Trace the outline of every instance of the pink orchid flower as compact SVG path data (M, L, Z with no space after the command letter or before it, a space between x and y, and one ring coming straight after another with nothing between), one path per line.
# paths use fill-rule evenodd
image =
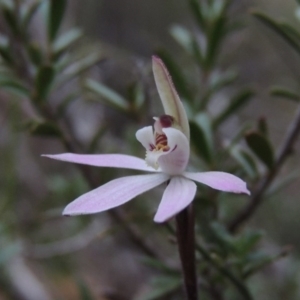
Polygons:
M53 155L43 155L53 159L76 163L101 167L124 168L150 172L150 174L127 176L113 180L81 196L69 204L63 211L63 215L74 215L98 213L121 205L131 200L137 196L162 184L168 182L154 219L155 222L165 222L188 206L194 199L197 187L194 181L204 184L214 189L227 192L250 194L244 181L234 175L223 172L185 172L189 159L190 152L189 141L189 126L186 113L174 87L167 70L162 61L157 57L153 57L153 70L157 88L164 107L165 115L155 119L154 128L150 126L137 130L136 137L146 150L146 161L138 157L120 154L85 155L68 153Z

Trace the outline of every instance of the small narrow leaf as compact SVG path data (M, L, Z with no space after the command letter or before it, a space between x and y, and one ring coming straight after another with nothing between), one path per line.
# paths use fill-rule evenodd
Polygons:
M45 65L40 67L37 73L35 80L35 84L36 92L34 96L34 98L37 103L45 101L47 97L49 92L55 76L55 71L53 67L51 66Z
M284 189L290 184L300 178L300 172L299 170L295 170L297 171L293 172L274 182L268 190L267 189L266 196L269 197L275 195Z
M253 230L248 230L240 236L235 238L233 245L238 256L244 256L246 255L254 248L264 235L265 234L261 231Z
M213 142L211 124L210 120L207 115L203 113L197 116L195 121L190 122L191 138L192 145L193 145L197 153L206 163L211 164L213 160Z
M81 38L83 34L81 30L74 28L76 29L72 29L63 34L54 42L53 47L53 54L56 58L57 57L64 51L73 44Z
M285 247L278 253L274 255L269 255L265 253L261 252L257 252L259 251L253 253L247 257L246 265L243 270L243 278L246 278L257 272L263 268L287 256L291 251L291 247Z
M128 107L128 104L125 98L124 98L116 92L108 87L102 84L91 79L88 79L85 85L87 89L93 92L97 95L100 96L103 101L110 106L112 106L119 109L123 111L127 111Z
M94 298L87 285L81 280L77 280L77 286L79 291L80 299L81 300L93 300Z
M181 280L178 275L177 277L173 276L172 277L168 276L161 276L154 278L151 283L151 291L144 296L139 297L137 300L157 300L161 299L177 289L181 286Z
M193 14L198 24L201 29L205 29L206 25L206 23L205 19L203 15L201 4L202 2L198 0L189 0L189 3L191 11Z
M291 100L298 102L300 101L300 95L294 91L291 90L285 87L276 86L271 88L270 93L273 96L285 98Z
M257 177L258 173L257 167L255 162L251 155L247 152L237 145L234 146L230 148L230 153L235 160L236 160L243 169L246 174L251 178L254 179Z
M10 65L13 65L14 63L14 58L12 55L12 51L11 49L9 40L7 36L0 34L0 54L2 57L3 61Z
M47 137L61 137L61 133L59 127L58 129L57 125L51 122L43 122L35 121L31 121L26 124L26 128L29 130L32 135Z
M38 0L34 2L29 6L26 6L25 9L26 9L23 14L22 21L22 27L23 31L26 31L28 28L32 19L42 3L43 2Z
M170 30L170 32L173 38L185 49L187 53L192 54L192 46L191 48L193 38L191 33L185 28L183 26L177 25L173 25Z
M253 11L252 14L266 25L273 30L279 35L299 54L300 54L300 41L296 39L294 35L291 35L289 31L283 26L279 23L274 20L270 17L261 12L255 11Z
M50 41L54 40L60 27L65 11L67 2L67 1L68 0L48 0L50 1L49 6L48 25L48 36Z
M25 97L29 97L30 91L29 93L29 89L25 87L23 83L15 79L11 78L0 78L0 85L1 89L3 89L15 94L15 95Z
M262 118L259 118L257 126L259 132L263 135L267 137L268 135L268 126L267 121L265 117L260 117Z
M218 17L213 23L211 27L210 32L208 36L208 42L206 50L204 62L206 64L204 65L207 70L211 68L214 64L221 44L222 39L225 33L225 30L226 18L224 13L221 13Z
M253 131L246 134L245 137L247 144L249 147L264 164L270 169L273 167L274 163L274 155L273 148L270 142L265 136L258 132Z
M232 99L230 104L218 115L214 121L214 125L215 129L217 127L229 117L242 107L247 103L248 103L251 98L254 94L254 92L253 91L249 89L245 89L239 93Z
M6 22L10 29L14 34L14 35L18 36L20 32L19 29L18 19L17 19L15 14L14 13L14 8L9 6L10 5L3 5L2 9L2 13Z
M30 58L30 59L34 65L38 66L42 64L43 59L43 55L42 51L40 47L40 44L33 42L32 42L27 45L27 51Z

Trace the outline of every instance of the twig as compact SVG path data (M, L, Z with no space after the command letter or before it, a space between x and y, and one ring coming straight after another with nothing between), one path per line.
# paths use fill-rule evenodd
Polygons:
M244 298L244 299L249 300L253 300L253 299L247 288L245 286L243 282L233 274L232 275L231 271L220 263L213 259L210 254L200 243L196 241L195 243L195 247L197 251L201 254L204 259L209 263L219 272L232 283ZM175 233L174 229L169 225L171 224L166 223L166 227L172 234L176 234Z
M176 221L178 248L182 266L185 288L186 292L187 300L198 300L197 291L197 281L195 261L195 237L194 226L195 228L194 219L194 213L191 206L179 213L176 217Z
M241 281L224 266L222 265L218 262L213 259L208 251L198 243L197 242L196 247L197 251L199 251L205 260L206 260L213 266L231 282L237 289L244 298L244 299L249 300L253 300L253 299L247 288L245 286L243 282Z
M293 121L290 125L287 131L286 137L278 153L277 158L273 167L266 175L262 180L252 195L250 203L229 223L228 228L230 232L236 232L239 227L245 222L250 219L264 199L263 196L266 191L275 178L286 159L292 153L292 149L300 132L300 108L299 108Z

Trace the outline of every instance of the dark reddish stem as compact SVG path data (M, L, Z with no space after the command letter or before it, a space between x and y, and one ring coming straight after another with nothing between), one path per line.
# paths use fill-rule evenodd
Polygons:
M194 219L194 214L192 205L181 212L176 216L176 230L178 246L180 258L182 266L186 296L186 300L198 300L197 281L196 269L195 260L195 234L194 230L195 226Z

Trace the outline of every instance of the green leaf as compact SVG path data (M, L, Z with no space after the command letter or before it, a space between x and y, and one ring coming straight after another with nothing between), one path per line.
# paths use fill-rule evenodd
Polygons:
M284 21L281 21L279 24L285 29L287 33L289 33L292 38L293 35L295 39L299 41L300 41L300 32L295 28L289 24Z
M267 191L266 194L267 197L270 197L277 194L279 192L284 189L290 184L300 178L300 171L298 170L294 172L291 172L293 173L287 175L280 179L275 181Z
M291 250L290 248L284 248L282 251L274 255L269 255L260 251L255 252L251 254L248 256L246 262L245 260L246 265L243 270L243 278L246 278L257 272L263 268L273 263L278 260L287 256Z
M48 0L50 1L49 6L48 25L48 36L50 41L54 40L60 27L65 11L67 3L67 0Z
M64 116L65 113L70 104L78 98L78 93L73 93L68 95L61 101L61 102L58 106L56 112L57 117L60 118L63 116Z
M230 252L233 250L233 245L234 239L231 235L227 230L223 224L216 222L212 222L210 226L211 232L212 235L216 242L222 246L222 248Z
M143 87L139 82L135 82L128 87L128 96L127 98L130 102L130 106L134 112L138 112L138 110L142 107L145 102L145 95Z
M204 54L203 54L201 49L196 39L194 37L191 41L192 55L193 53L194 58L200 67L201 66L203 69L204 65Z
M48 65L44 65L39 68L35 79L35 84L36 92L34 96L34 99L36 103L38 103L46 101L48 95L52 84L55 77L55 70L53 66Z
M290 31L286 29L286 28L276 21L274 20L270 17L261 12L255 11L253 11L252 14L266 25L273 30L279 35L299 54L300 54L300 41L296 39L294 35L292 35Z
M248 230L240 236L236 238L235 239L233 245L238 256L244 256L246 255L254 248L264 235L265 234L261 231L253 230Z
M220 74L220 73L211 74L214 75L210 77L209 85L211 90L214 92L216 92L227 86L231 84L237 79L238 75L236 71L232 70L229 70L225 72Z
M92 294L89 290L86 284L81 280L77 280L77 285L79 292L79 296L81 300L92 300L95 298L92 295Z
M0 78L0 88L8 91L18 96L25 97L29 97L30 94L29 89L24 86L23 83L15 79L11 78Z
M206 27L206 23L202 10L201 4L202 2L198 0L189 0L189 4L191 11L193 14L200 28L203 29Z
M47 137L61 137L61 132L59 128L55 123L49 122L43 122L32 120L27 123L25 127L29 130L32 135Z
M143 263L148 266L161 272L175 275L179 272L171 268L161 261L161 260L149 257L144 257L142 260Z
M88 90L91 91L97 95L100 96L102 101L110 106L117 108L123 111L127 111L128 109L128 104L125 98L124 98L119 94L106 86L94 80L90 79L88 79L85 85Z
M224 12L218 16L218 17L211 25L210 31L208 35L208 39L206 51L204 61L204 66L206 70L210 70L214 64L221 44L222 39L225 33L225 29L226 19Z
M81 38L83 34L81 30L76 28L73 28L60 36L54 43L52 47L53 47L53 54L56 59L63 51L64 51L69 47L76 42Z
M202 113L197 116L195 120L190 122L191 138L192 145L193 145L196 152L206 163L211 164L213 160L213 138L210 119L209 118L206 113Z
M270 142L265 136L258 132L253 131L246 134L245 137L246 142L249 147L262 162L270 169L274 166L274 161L275 163L273 148Z
M13 58L11 49L9 44L9 40L6 36L2 35L0 35L0 54L2 58L7 64L12 65L14 64L14 58Z
M40 0L33 2L29 7L29 5L27 6L26 4L25 9L26 9L23 14L22 19L22 27L23 31L26 31L28 28L32 19L42 3L42 1L38 1Z
M204 94L201 98L199 108L199 110L204 110L212 97L212 95L220 90L225 87L231 84L237 77L237 72L230 70L222 74L216 73L211 75L209 79L209 88Z
M240 127L234 135L229 144L226 148L226 152L227 151L237 144L240 140L244 138L245 133L249 131L249 130L252 126L253 125L248 122L245 122L247 123L241 125Z
M271 88L270 93L273 96L285 98L298 102L300 101L300 96L298 93L287 88L285 87L275 86Z
M181 285L181 280L180 278L176 276L177 277L171 276L173 277L167 276L159 276L155 278L154 278L151 283L151 291L146 295L138 298L138 300L156 300L160 299L164 296L166 296L172 292L178 289Z
M263 135L267 137L268 135L268 126L267 121L265 117L261 117L260 119L259 117L257 128L258 126L258 131Z
M245 89L240 92L232 99L230 103L215 119L213 125L214 128L216 128L228 118L232 115L238 110L246 104L247 104L254 94L255 93L251 90L249 89Z
M16 18L16 14L14 12L14 7L10 7L7 5L3 5L2 9L2 13L7 24L14 35L19 36L20 30L19 32L19 28L18 19Z
M231 147L230 152L231 156L238 162L245 172L250 178L254 179L257 177L258 173L257 169L256 164L251 155L249 155L249 153L243 150L239 145L234 145L236 146Z
M177 25L173 25L170 30L170 32L173 38L185 49L187 53L192 54L192 50L191 46L193 38L191 33L185 28L183 26Z
M69 66L64 66L65 69L64 69L63 73L57 82L56 88L57 88L62 85L71 80L75 77L86 71L93 66L103 58L97 53L93 53L83 58L71 63L68 61ZM60 69L61 67L56 64L57 68Z
M27 46L27 52L29 56L32 63L37 66L41 65L43 60L43 54L41 49L40 44L39 44L35 42L29 42Z

